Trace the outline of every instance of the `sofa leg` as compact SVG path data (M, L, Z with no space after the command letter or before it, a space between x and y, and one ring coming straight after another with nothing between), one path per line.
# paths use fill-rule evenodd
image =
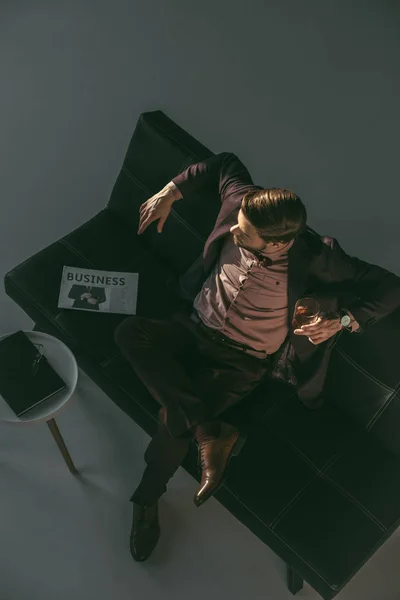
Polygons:
M295 594L300 591L303 587L303 580L294 570L288 563L287 566L287 577L288 587L289 591L293 594Z

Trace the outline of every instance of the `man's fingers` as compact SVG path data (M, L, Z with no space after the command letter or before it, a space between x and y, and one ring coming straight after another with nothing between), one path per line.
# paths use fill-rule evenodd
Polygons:
M148 226L149 224L155 220L155 218L147 217L147 219L146 217L140 225L139 224L138 234L142 233Z
M140 211L139 218L139 225L141 226L149 217L149 211L145 209L144 209Z
M143 209L143 211L141 206L140 213L140 220L141 222L147 218L148 216L148 211L145 209Z
M316 321L315 321L312 323L303 325L302 327L306 329L306 330L310 330L315 326L320 324L322 320L322 318L323 317L319 316Z
M317 326L307 326L307 328L301 329L302 332L308 335L310 335L319 331L320 331L323 326L319 325L315 325Z
M320 332L321 327L311 327L307 326L307 329L303 329L304 326L300 327L302 328L296 328L294 331L300 334L306 335L308 336L318 332L319 330Z

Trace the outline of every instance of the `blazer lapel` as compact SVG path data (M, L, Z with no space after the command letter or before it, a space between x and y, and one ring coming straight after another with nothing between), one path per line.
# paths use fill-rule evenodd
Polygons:
M300 235L295 240L288 253L288 319L290 331L296 302L304 293L309 270L309 266L313 253L302 235Z

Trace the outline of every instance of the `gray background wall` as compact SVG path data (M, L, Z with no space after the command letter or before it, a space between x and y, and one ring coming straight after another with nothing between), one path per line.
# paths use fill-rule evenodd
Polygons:
M395 1L369 0L328 2L287 0L216 1L160 0L90 0L7 2L0 3L0 269L1 275L73 229L105 207L140 112L160 109L215 152L233 151L242 159L259 185L294 188L307 205L310 225L322 234L334 235L346 251L399 273L399 111L399 7ZM173 485L179 516L170 510L169 533L178 525L181 554L174 567L163 560L150 571L134 565L126 543L130 525L129 498L134 481L128 478L135 466L138 478L147 437L87 381L81 391L85 404L70 405L60 422L79 468L81 460L91 465L83 487L73 482L45 428L17 432L2 430L2 497L1 545L9 550L1 560L2 599L32 599L32 589L41 598L129 598L140 582L143 597L203 597L202 570L206 565L220 586L218 596L284 599L291 597L285 588L283 566L215 502L185 518L191 498L181 505L182 489L194 491L194 482L183 472ZM398 538L373 561L339 597L390 600L398 597ZM31 320L0 290L0 334L33 326ZM83 510L84 490L96 490ZM217 534L219 552L208 541ZM135 455L135 465L120 460ZM25 566L25 579L19 575L21 560ZM225 537L233 536L229 555ZM99 469L90 472L97 459ZM115 521L124 512L123 522Z
M234 151L242 159L259 185L291 187L301 196L308 207L310 225L321 233L337 237L345 250L399 273L399 188L398 171L400 79L398 75L400 11L395 3L376 0L300 3L293 0L240 2L207 0L200 3L183 0L63 1L1 4L0 12L0 73L2 81L0 99L0 186L2 218L0 222L0 272L4 272L82 223L106 204L139 113L160 108L215 152ZM0 296L1 331L31 321L2 292Z

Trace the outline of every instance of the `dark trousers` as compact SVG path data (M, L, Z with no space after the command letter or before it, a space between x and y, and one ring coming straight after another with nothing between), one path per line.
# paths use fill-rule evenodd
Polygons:
M249 354L221 340L211 329L196 323L183 311L166 318L154 319L137 316L128 317L116 328L114 336L115 342L153 397L161 406L158 429L145 452L146 468L142 479L131 500L143 505L154 503L166 490L166 485L183 461L190 447L193 428L204 423L208 423L225 410L240 401L254 389L269 369L270 357L262 359Z

